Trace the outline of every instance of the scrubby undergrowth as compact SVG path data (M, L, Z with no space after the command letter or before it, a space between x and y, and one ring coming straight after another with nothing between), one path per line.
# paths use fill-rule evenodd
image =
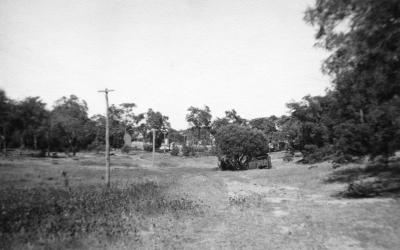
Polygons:
M138 238L137 232L139 231L141 217L155 215L165 214L176 216L188 213L193 215L201 213L201 207L195 202L184 198L178 199L170 199L163 194L162 187L153 182L141 183L143 184L129 185L122 188L114 186L108 189L100 186L87 186L75 187L71 189L51 188L18 189L8 188L0 191L0 248L20 248L26 246L47 246L51 248L57 243L64 242L65 244L89 237L101 239L111 242L123 236Z

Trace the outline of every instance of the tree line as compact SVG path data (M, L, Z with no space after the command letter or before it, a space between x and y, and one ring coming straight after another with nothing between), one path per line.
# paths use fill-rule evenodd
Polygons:
M305 96L301 101L288 103L287 106L290 112L289 116L263 118L247 121L239 116L234 110L227 112L225 118L215 120L209 131L216 133L219 127L234 124L244 127L251 127L265 132L270 138L276 136L286 140L289 151L299 150L303 153L304 161L311 162L332 159L339 163L351 161L359 157L368 155L372 159L379 155L386 159L400 149L400 0L369 1L359 0L316 0L314 6L308 8L305 13L304 20L311 25L316 28L316 46L324 49L330 52L330 56L325 60L322 66L323 72L332 78L332 87L325 95L317 96ZM279 130L275 131L273 124L278 125ZM195 128L199 131L199 126L192 122ZM204 123L203 127L208 128Z
M18 147L39 150L44 154L51 152L63 151L75 155L78 151L83 149L90 150L102 150L105 143L105 126L106 116L99 114L89 117L87 103L76 96L72 95L58 99L51 110L46 109L46 104L38 97L28 97L21 101L16 101L8 97L4 91L0 89L0 112L1 146L4 151L9 147L14 148ZM136 114L133 110L137 105L133 103L123 103L119 105L111 105L109 109L110 131L110 145L114 148L121 148L124 143L123 138L126 133L137 137L139 133L146 138L152 137L149 131L151 128L160 129L170 128L169 118L157 111L150 109L145 113ZM162 137L158 134L157 143L161 144Z
M2 149L13 148L40 150L42 154L62 151L74 155L80 150L102 150L105 143L105 115L97 114L89 117L87 102L74 95L65 96L57 100L51 110L46 108L46 104L38 97L28 97L20 101L13 100L6 95L5 91L0 90L0 140ZM190 129L178 131L172 128L168 117L150 108L147 112L138 114L134 113L135 103L123 103L118 105L110 105L109 110L110 132L110 145L114 148L121 148L124 144L124 135L128 134L135 139L140 138L148 142L152 141L151 129L156 129L156 148L160 147L166 134L171 142L210 145L218 128L230 124L250 125L261 130L271 137L272 132L277 132L275 125L276 117L266 118L260 118L248 121L237 114L235 110L226 111L226 117L212 120L211 110L207 105L203 108L189 107L186 119L190 125Z
M136 104L128 103L110 106L111 136L111 146L117 148L123 146L123 135L128 132L134 136L140 132L145 138L150 138L149 129L154 127L160 131L168 129L169 133L168 138L184 144L189 139L195 143L211 144L220 129L232 125L255 130L262 133L265 141L277 144L283 142L288 152L301 151L307 163L327 159L333 159L337 162L346 162L368 154L372 158L381 155L386 159L400 149L400 2L396 0L368 1L359 0L317 0L314 6L305 11L305 21L316 28L316 45L331 53L322 66L323 71L332 78L332 88L320 96L306 96L300 101L288 103L289 114L281 117L272 116L248 120L243 118L234 110L225 111L225 117L212 120L210 107L189 107L186 119L191 128L185 131L172 130L167 116L151 109L143 114L136 114L132 111ZM7 97L4 91L0 91L0 126L2 147L27 147L37 149L59 150L63 149L73 153L80 149L90 149L104 144L104 128L105 118L102 114L88 118L86 102L73 95L59 99L52 110L45 110L45 104L37 97L30 97L18 102ZM158 132L156 140L157 147L162 144L163 134Z
M290 104L293 117L300 121L299 147L318 158L334 154L336 161L349 161L352 157L368 155L373 158L380 155L386 159L400 149L400 14L400 2L396 0L368 1L358 0L329 0L325 1L317 0L315 5L307 10L304 17L305 21L316 28L316 45L330 52L330 56L325 60L322 66L323 72L330 76L334 87L323 96L305 97L302 102Z

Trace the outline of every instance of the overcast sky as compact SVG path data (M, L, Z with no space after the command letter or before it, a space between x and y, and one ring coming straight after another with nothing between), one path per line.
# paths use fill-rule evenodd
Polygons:
M234 109L243 117L250 118L286 114L285 102L297 100L308 94L316 95L323 94L325 89L330 86L329 79L320 72L321 61L328 55L322 50L314 47L314 30L302 20L305 9L313 4L314 0L293 0L289 1L273 0L0 0L0 87L6 91L9 97L19 100L28 96L41 96L51 109L55 100L63 96L74 94L88 102L90 114L104 113L104 97L97 91L105 87L115 89L110 96L110 103L135 102L138 106L137 113L152 108L170 117L171 125L179 129L188 127L185 118L187 107L208 105L212 111L213 117L223 117L225 110Z

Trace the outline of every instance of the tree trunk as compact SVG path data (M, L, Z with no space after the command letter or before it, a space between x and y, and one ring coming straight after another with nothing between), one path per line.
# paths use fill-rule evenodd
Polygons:
M6 129L4 123L3 126L3 137L2 135L3 139L2 137L3 141L2 139L3 153L4 157L8 156L7 155L7 151L6 136Z
M20 149L24 149L25 147L24 139L23 136L20 136Z
M71 145L71 141L68 139L67 138L67 143L68 143L67 147L65 149L65 155L66 153L67 157L70 157L70 153L72 150L70 149L72 149Z
M37 150L37 138L36 134L33 135L33 140L34 144L33 147L34 145L34 150Z
M2 147L3 152L3 156L6 157L7 150L6 145L6 140L5 136L0 136Z
M50 131L48 131L47 134L46 138L47 136L47 156L50 157Z
M360 122L363 123L364 123L364 113L362 109L359 110L360 116Z
M198 127L198 140L197 144L199 144L201 137L201 127Z

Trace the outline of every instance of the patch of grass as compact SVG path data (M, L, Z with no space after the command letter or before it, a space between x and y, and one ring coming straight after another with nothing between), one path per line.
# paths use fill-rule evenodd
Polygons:
M136 168L140 167L140 164L136 163L126 162L120 162L122 163L118 163L115 165L122 166L129 168Z
M242 209L248 209L256 207L266 206L266 202L263 200L264 196L259 194L253 193L254 194L247 195L243 195L237 194L229 197L229 205L233 207L238 207Z
M233 196L229 197L229 204L232 206L241 206L245 205L247 200L246 201L246 196L240 196L236 195L238 196Z
M156 164L160 167L171 167L175 166L174 164L169 161L161 161Z
M74 241L88 237L102 238L112 241L126 235L137 237L140 217L158 214L169 214L176 215L184 213L197 214L201 212L201 208L198 203L185 198L171 199L163 195L162 187L152 181L140 184L128 185L122 188L115 186L108 189L98 185L73 187L68 189L60 188L38 187L31 189L22 189L8 188L0 191L0 248L12 248L18 245L32 245L43 244L51 248L53 242L64 242Z
M105 161L102 159L100 160L80 160L79 163L80 166L96 166L105 165Z

